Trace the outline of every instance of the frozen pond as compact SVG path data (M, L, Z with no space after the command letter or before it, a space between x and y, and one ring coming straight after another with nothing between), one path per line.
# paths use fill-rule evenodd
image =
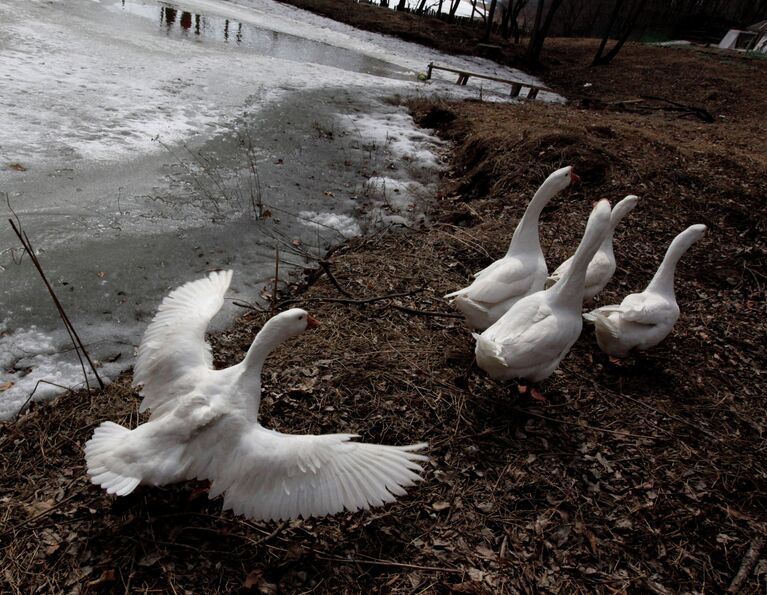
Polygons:
M235 269L232 297L255 302L273 274L275 250L279 245L283 272L302 269L334 243L381 225L418 221L435 184L439 166L440 141L414 126L405 109L391 97L433 93L478 96L478 88L453 86L447 77L423 85L415 77L432 60L496 74L529 78L480 59L448 57L406 42L354 29L268 0L192 0L176 3L107 0L13 1L0 3L0 85L0 187L37 250L41 262L76 328L107 376L131 365L135 346L164 293L219 266ZM26 400L39 379L72 387L83 381L57 314L28 258L20 259L19 243L6 222L0 228L0 418L10 417ZM60 389L41 384L35 398ZM0 209L4 222L10 215L3 193ZM230 305L219 326L237 309ZM483 97L492 96L492 87L483 88Z

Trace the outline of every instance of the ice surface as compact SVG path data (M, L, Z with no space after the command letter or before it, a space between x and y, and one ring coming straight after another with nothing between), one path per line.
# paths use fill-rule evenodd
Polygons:
M298 185L308 198L295 208L300 228L314 232L333 227L342 238L358 234L377 224L412 224L424 218L422 197L433 194L443 144L428 131L418 129L404 108L385 101L389 96L432 96L508 100L508 85L471 80L466 87L454 85L454 75L437 72L428 83L416 80L430 62L536 83L535 78L477 57L451 56L391 37L359 30L271 0L187 0L173 5L147 0L58 0L6 0L0 4L0 88L0 191L9 190L14 208L30 230L58 290L67 291L74 324L101 359L108 360L115 352L99 352L100 344L121 345L125 357L100 369L105 377L131 364L130 354L163 294L215 265L241 268L240 289L258 294L258 280L270 273L259 269L257 256L268 262L269 250L244 250L237 239L250 242L268 227L245 223L215 230L228 215L211 212L199 197L196 211L179 200L195 189L189 180L180 180L175 167L162 162L160 179L152 163L167 161L167 147L199 146L225 135L246 111L258 134L269 134L274 156L259 145L259 157L294 165L287 179L274 179L262 189L270 200L287 200L283 187ZM33 271L21 273L12 268L10 250L19 244L7 228L0 228L0 379L13 384L0 392L0 419L11 417L36 389L33 399L46 398L60 390L40 380L68 387L83 384L82 371ZM318 155L300 152L312 127L312 113L296 118L275 108L312 92L342 103L346 93L355 109L332 116L358 154L367 151L376 171L367 179L334 180L335 172L317 170ZM14 171L9 164L22 164L26 172ZM163 189L176 193L168 202ZM309 161L302 176L301 159ZM305 96L297 106L311 105ZM336 190L325 198L323 188ZM0 203L2 217L10 215Z

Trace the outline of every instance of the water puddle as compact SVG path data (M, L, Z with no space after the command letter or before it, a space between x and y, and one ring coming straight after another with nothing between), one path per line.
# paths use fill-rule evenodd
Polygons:
M349 50L291 35L257 27L230 19L194 13L166 3L153 4L122 0L121 5L125 12L156 21L157 31L171 38L188 40L197 43L227 45L234 49L242 49L264 56L302 63L313 63L376 76L405 80L411 80L413 74L396 65Z

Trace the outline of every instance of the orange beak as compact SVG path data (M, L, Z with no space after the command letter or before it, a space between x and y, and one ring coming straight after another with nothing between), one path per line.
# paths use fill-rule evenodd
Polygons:
M314 318L310 315L307 315L307 330L313 329L316 328L320 324L318 320Z

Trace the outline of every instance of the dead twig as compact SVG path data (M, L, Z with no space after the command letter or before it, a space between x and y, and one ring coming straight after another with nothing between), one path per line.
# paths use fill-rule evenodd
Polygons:
M337 298L321 296L314 298L292 298L281 302L276 306L280 308L290 304L311 302L316 303L339 303L357 305L363 305L395 298L411 296L415 294L423 291L423 287L409 292L396 293L366 298Z
M751 542L750 546L745 555L738 571L726 592L733 593L739 592L743 584L750 574L753 567L760 555L765 545L765 537L760 535L754 538Z
M14 232L19 239L41 277L55 305L69 335L81 364L82 369L87 389L90 393L90 385L80 351L86 359L102 391L105 386L98 373L85 347L48 280L38 259L27 235L21 227L19 219L11 207L9 199L7 200L9 209L16 219L19 225L10 218L8 220Z
M277 298L278 292L279 270L279 244L275 244L275 267L274 282L272 294L271 299L271 315L274 316L276 311Z
M0 534L0 539L14 533L25 525L32 523L53 512L62 505L76 497L78 497L80 494L76 492L58 502L48 509L42 512L19 523L13 527Z
M47 384L66 390L71 390L71 388L63 385L47 381L41 379L36 382L35 386L28 397L19 410L16 415L16 419L25 410L31 401L38 388L40 384Z
M548 421L567 425L571 425L579 428L602 432L620 436L639 438L649 440L657 440L651 436L641 435L619 430L613 430L566 420L558 419L542 415L528 410L512 407L511 410L527 415Z
M713 123L715 119L706 109L698 107L686 105L669 99L655 96L648 96L642 95L641 98L647 100L664 102L670 105L672 107L659 107L655 108L648 106L640 106L646 109L658 109L668 111L675 111L682 112L682 115L692 115L707 123Z
M355 296L343 288L335 277L332 273L330 269L330 262L326 260L320 260L319 263L325 274L329 280L336 288L340 293L348 298L352 299L356 299Z
M420 310L396 304L390 304L391 307L404 312L420 316L441 317L461 319L463 318L463 314L453 313L448 313L436 311L430 311Z
M317 555L318 559L327 561L342 562L352 564L361 564L408 569L432 572L438 572L456 574L464 574L467 572L463 569L417 565L384 560L357 558L347 558L336 556L327 555L317 550L312 549Z

